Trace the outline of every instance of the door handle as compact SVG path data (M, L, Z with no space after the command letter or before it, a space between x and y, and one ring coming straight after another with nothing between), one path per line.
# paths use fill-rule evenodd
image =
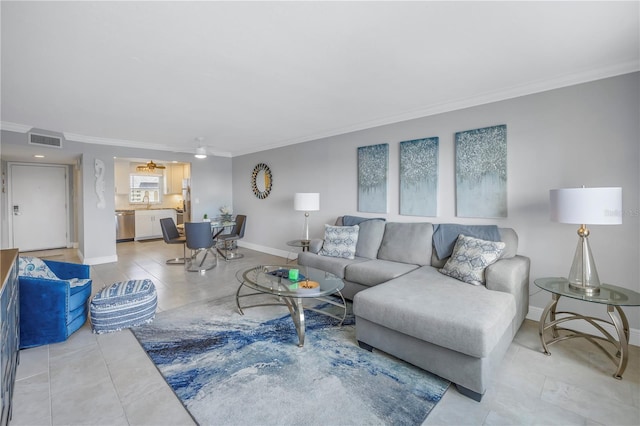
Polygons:
M21 215L21 214L20 210L19 205L14 205L13 208L13 214L17 216L17 215Z

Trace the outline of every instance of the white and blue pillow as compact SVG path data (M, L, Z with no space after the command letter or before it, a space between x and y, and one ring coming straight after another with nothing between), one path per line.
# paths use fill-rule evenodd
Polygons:
M484 270L490 265L496 262L500 257L506 245L504 242L488 241L467 236L460 234L457 239L451 255L443 268L439 269L440 272L448 276L473 285L485 285Z
M350 259L354 259L357 245L359 230L359 225L347 226L339 226L325 225L325 233L324 242L319 254L323 256L342 258Z
M53 273L42 259L36 257L24 256L19 256L19 275L37 278L41 278L58 280L59 278Z
M88 282L92 279L85 279L73 278L65 280L56 276L42 259L36 257L24 256L19 256L19 275L34 278L41 278L68 282L71 288L83 286Z

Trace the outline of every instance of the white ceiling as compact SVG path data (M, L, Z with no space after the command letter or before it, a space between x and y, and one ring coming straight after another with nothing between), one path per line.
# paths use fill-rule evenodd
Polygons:
M69 140L193 153L201 136L210 154L234 156L513 97L640 70L639 2L152 2L1 2L1 120L3 129L41 128L64 133Z

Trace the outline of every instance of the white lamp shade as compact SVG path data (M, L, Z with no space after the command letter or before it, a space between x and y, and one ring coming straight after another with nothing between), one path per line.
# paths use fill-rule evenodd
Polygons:
M294 200L294 210L299 211L303 211L307 212L312 211L319 211L319 193L295 193Z
M551 220L556 222L572 224L613 225L622 223L622 189L619 187L604 187L602 188L574 188L556 189L550 190Z

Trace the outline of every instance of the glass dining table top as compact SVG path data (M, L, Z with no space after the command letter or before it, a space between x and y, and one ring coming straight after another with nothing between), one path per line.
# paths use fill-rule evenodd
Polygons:
M234 226L236 223L234 219L228 220L220 218L215 218L210 221L212 228L229 227Z

